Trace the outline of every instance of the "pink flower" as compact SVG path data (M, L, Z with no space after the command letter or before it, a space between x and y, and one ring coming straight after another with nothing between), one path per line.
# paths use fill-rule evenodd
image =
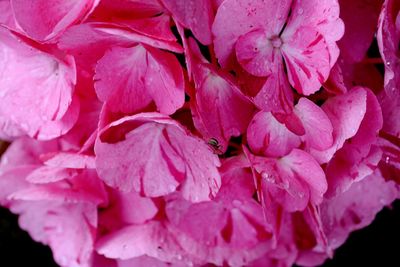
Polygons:
M335 1L292 1L244 1L232 0L224 2L219 8L213 26L216 53L221 64L231 69L236 59L245 70L256 76L268 76L271 83L267 83L256 96L255 101L263 109L271 111L271 102L276 111L285 110L285 105L290 105L290 95L283 67L283 60L285 60L289 83L301 94L308 95L318 91L321 85L328 77L329 73L339 54L339 50L335 42L343 35L343 25L339 17L339 4ZM288 102L277 104L273 102L281 101ZM269 95L279 95L272 99ZM290 10L292 14L288 17Z
M49 246L57 263L63 267L208 266L317 266L333 256L334 250L343 244L351 232L370 224L377 212L400 197L399 73L400 7L395 0L309 0L128 0L42 1L0 0L0 137L11 143L0 161L0 204L19 215L19 225L37 241Z

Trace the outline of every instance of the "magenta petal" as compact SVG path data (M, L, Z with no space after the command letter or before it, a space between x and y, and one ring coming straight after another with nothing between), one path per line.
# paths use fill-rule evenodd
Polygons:
M212 5L210 0L162 0L163 3L176 19L180 23L185 27L191 29L194 35L203 45L207 45L211 44L212 40L211 31L211 25L213 21L214 16L213 15Z
M194 123L198 130L202 133L203 137L209 140L213 138L217 140L220 146L219 150L225 153L229 141L232 136L238 136L244 133L255 111L255 107L251 100L243 94L240 90L228 77L225 73L218 72L207 65L203 64L195 69L194 78L196 86L195 98L192 105Z
M293 105L294 99L293 92L290 86L288 81L287 76L284 71L283 64L279 64L281 65L269 76L264 84L261 89L254 98L256 105L261 109L265 111L270 111L274 113L286 115L291 113L293 109ZM278 53L276 51L276 56ZM280 56L280 61L282 60Z

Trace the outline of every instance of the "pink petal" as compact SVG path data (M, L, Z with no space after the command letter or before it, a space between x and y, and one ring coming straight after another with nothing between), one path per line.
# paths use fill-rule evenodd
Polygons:
M351 142L346 142L343 146L334 156L327 166L327 174L329 185L329 189L328 194L331 195L346 191L352 182L362 179L368 175L372 174L381 159L382 153L376 146L378 134L382 127L383 122L381 108L374 94L369 90L360 87L352 90L360 89L365 91L367 95L366 108L366 112L361 123L356 135L352 137Z
M16 20L21 27L27 34L29 36L38 41L46 41L54 38L60 35L69 26L76 23L80 20L84 19L89 13L91 13L100 1L98 0L86 0L82 1L62 0L49 1L43 0L28 1L24 0L11 0L12 6Z
M215 37L214 40L215 52L218 58L219 62L222 66L231 68L233 63L232 61L232 57L234 53L235 44L240 36L254 30L262 29L266 30L267 37L278 36L287 18L289 12L291 1L286 0L282 1L273 0L269 1L255 0L226 0L219 6L212 28L212 30Z
M141 257L136 257L131 259L125 260L118 260L118 267L144 267L142 266L151 267L183 267L187 266L183 263L179 263L173 264L161 261L155 258L147 256L139 256Z
M101 101L106 101L113 112L118 112L131 113L143 109L153 101L155 102L159 111L166 114L172 114L184 104L184 85L183 74L179 63L176 58L172 55L150 47L141 45L138 45L132 48L115 48L107 52L104 56L98 63L96 67L95 84L96 91L98 96ZM117 67L118 73L114 72Z
M39 177L39 172L31 172L26 178L29 182L36 183L36 185L32 185L25 189L19 190L9 195L9 198L13 200L38 201L57 201L69 203L76 203L83 202L95 204L103 204L107 202L107 197L103 185L97 175L94 171L88 171L78 174L71 174L67 177L68 173L62 174L57 170L52 171L53 177L50 176L51 171L47 171L47 177L45 176Z
M281 38L283 42L282 49L282 53L285 59L290 84L300 93L305 95L309 95L319 90L321 86L328 78L330 69L330 54L324 37L317 31L310 27L303 26L292 33L288 30L285 30Z
M45 165L53 167L58 167L78 169L94 169L95 167L95 158L92 156L86 155L67 152L59 152L61 153L57 153L48 155L44 163Z
M293 149L288 155L276 160L258 157L251 159L253 166L262 179L261 182L264 192L268 192L273 200L281 205L288 211L304 210L308 203L319 204L322 200L323 195L327 189L327 184L324 172L312 156L301 150L297 149Z
M116 190L109 190L110 200L109 204L105 210L99 213L100 218L101 226L108 231L112 231L120 228L126 225L133 224L142 224L151 219L156 215L159 210L158 209L155 203L152 199L139 196L139 194L135 192L126 193L122 193Z
M261 109L265 111L270 111L274 113L281 114L291 114L293 107L293 93L287 79L282 63L275 71L275 72L268 77L267 80L260 90L254 98L255 104ZM282 60L280 56L279 58L280 62ZM278 54L278 52L275 53Z
M30 40L28 40L13 34L9 31L2 28L0 32L2 40L0 47L0 64L6 66L0 77L0 82L1 86L0 95L2 99L2 104L0 108L0 114L6 118L11 123L15 123L25 132L32 137L36 137L40 139L48 139L57 137L71 128L75 122L77 118L79 110L79 103L72 104L73 100L72 96L76 79L75 60L70 56L65 56L65 58L58 58L35 47L29 45ZM30 115L26 117L26 110L30 110ZM34 89L35 93L31 90Z
M95 146L97 170L100 176L106 183L123 191L129 191L133 190L152 197L165 195L175 191L180 184L182 193L185 198L194 201L206 200L212 198L218 190L220 183L219 173L216 168L219 164L218 158L214 155L206 144L197 138L190 136L177 124L172 120L160 114L152 113L127 117L111 124L101 132Z
M329 245L333 248L336 248L343 244L351 232L369 225L374 219L376 214L385 206L390 205L398 196L398 188L392 181L386 182L380 175L378 170L361 181L352 184L349 190L330 199L323 202L321 208L321 214L323 225L329 241Z
M331 147L333 143L333 138L332 136L333 128L330 120L323 110L311 101L306 98L302 97L298 103L295 107L294 112L299 118L303 124L305 130L305 134L304 138L307 145L318 150L323 150L327 149Z
M175 42L176 38L171 30L170 22L171 18L167 14L163 14L155 17L144 18L131 20L127 20L121 19L121 21L117 20L116 23L127 26L136 32L152 38L171 42Z
M329 59L323 58L324 61L328 60L330 67L333 67L339 55L339 49L336 43L344 34L344 22L339 18L340 9L338 1L324 0L308 0L310 1L295 0L293 3L291 15L286 28L284 34L292 35L297 31L304 27L308 27L313 28L312 32L316 31L321 34L325 42L329 52Z
M279 57L282 55L276 51L274 46L268 38L266 33L262 28L257 30L251 31L239 37L236 44L236 56L239 63L246 71L253 75L262 77L271 75L277 68L282 62Z
M211 35L211 25L213 21L213 14L212 5L210 0L162 0L162 2L177 20L180 23L185 27L190 29L194 35L203 45L210 45L212 40Z
M324 151L318 151L314 149L310 150L312 155L321 163L326 163L332 158L335 152L341 148L346 140L354 136L357 132L365 115L367 107L367 93L365 89L359 87L353 89L345 94L328 99L321 107L331 121L333 128L333 145L328 149Z
M174 257L176 261L178 253L182 250L171 237L166 228L161 223L154 221L148 223L140 225L133 225L125 227L106 236L99 240L96 245L96 249L98 253L109 258L125 260L145 255L163 260L171 261Z
M12 211L20 215L19 220L20 227L25 230L37 241L49 245L52 250L55 261L62 266L76 266L87 267L91 266L91 262L95 237L94 230L97 223L97 210L95 206L90 204L67 204L50 201L38 201L36 202L18 202L11 207Z
M0 24L5 25L9 28L16 30L17 28L12 9L10 0L1 0L0 3Z
M229 141L232 136L238 136L244 133L253 115L255 108L254 104L247 98L225 73L217 71L207 64L202 64L194 69L194 79L196 87L195 98L193 102L193 119L196 127L204 137L208 140L214 139L218 141L219 149L221 152L225 152Z
M291 169L294 175L306 182L309 188L310 192L310 199L311 203L315 204L319 204L322 200L322 195L326 192L327 188L327 184L325 174L319 165L311 155L300 150L294 149L291 153L280 160L281 164L285 165Z
M247 140L250 147L253 153L260 154L267 156L275 157L279 157L287 155L293 148L298 148L301 142L299 137L287 129L285 125L276 120L274 116L269 112L260 112L255 115L248 128L247 133Z
M187 254L203 263L210 262L220 266L225 262L232 266L242 266L265 253L268 246L270 235L265 227L260 206L250 199L246 200L234 200L231 202L224 198L223 202L205 202L192 204L186 201L178 200L172 201L167 204L167 215L173 226L172 228L181 246L185 248ZM190 223L194 221L198 222L196 224ZM208 227L213 224L212 228Z

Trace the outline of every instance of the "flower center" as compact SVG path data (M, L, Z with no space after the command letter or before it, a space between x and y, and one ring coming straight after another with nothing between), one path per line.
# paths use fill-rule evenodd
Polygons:
M282 41L280 37L278 36L273 36L270 40L273 47L276 48L280 48L282 44Z

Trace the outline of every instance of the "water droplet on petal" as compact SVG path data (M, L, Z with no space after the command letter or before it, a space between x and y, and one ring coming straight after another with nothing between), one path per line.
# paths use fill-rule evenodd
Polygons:
M304 12L305 11L301 8L299 8L297 13L300 15L302 15Z
M274 176L264 171L262 171L261 174L262 179L263 179L268 182L271 183L276 183Z

